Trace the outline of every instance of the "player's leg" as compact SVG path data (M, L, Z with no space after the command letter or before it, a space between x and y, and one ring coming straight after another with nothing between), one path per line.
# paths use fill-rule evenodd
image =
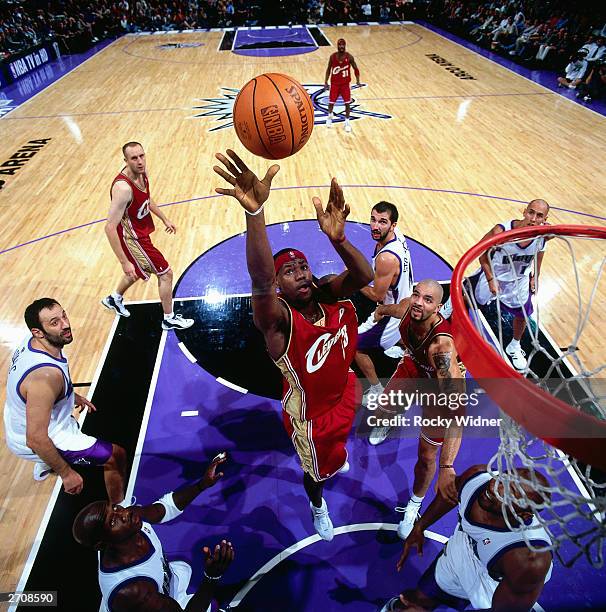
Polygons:
M362 405L366 406L368 401L369 395L378 395L384 390L377 376L376 370L368 352L373 349L381 348L381 339L390 318L385 317L378 322L374 321L374 315L371 314L367 320L358 327L358 341L355 361L362 373L370 383L370 387L367 389L362 398Z
M375 414L377 420L388 419L396 415L401 411L402 407L397 405L394 398L408 391L414 391L414 382L412 388L410 387L411 381L422 376L419 372L415 364L409 356L405 354L385 388L382 394L386 399L381 401ZM382 443L388 436L391 429L390 425L379 425L373 427L369 435L369 443L374 446ZM390 405L390 400L396 403Z
M59 452L66 462L72 465L89 465L103 467L105 483L109 501L114 504L120 503L124 500L126 471L126 454L124 449L120 446L82 433L76 420L72 419L68 425L68 429L62 432L60 440L56 445Z
M139 279L148 280L152 271L146 254L139 241L133 238L119 234L120 243L125 256L134 267L137 275L137 279L133 279L124 274L119 281L115 291L111 294L104 298L101 302L106 308L113 310L122 317L129 317L130 313L125 307L123 303L123 294Z
M175 314L173 310L173 300L172 296L173 282L173 274L171 269L157 276L158 282L158 290L164 314L162 325L163 330L187 329L193 325L194 320L185 318L180 314Z
M404 513L404 517L399 523L397 532L400 539L406 539L412 530L414 524L419 517L422 502L426 494L435 475L436 469L436 460L442 441L438 439L433 439L422 432L419 439L417 461L414 468L414 478L411 498L404 508L396 508L396 510Z
M515 308L503 305L504 309L514 315L513 324L513 337L511 341L504 350L509 356L514 367L518 370L523 370L527 365L527 361L524 350L521 347L520 341L526 328L526 318L532 314L533 308L530 295L523 307Z

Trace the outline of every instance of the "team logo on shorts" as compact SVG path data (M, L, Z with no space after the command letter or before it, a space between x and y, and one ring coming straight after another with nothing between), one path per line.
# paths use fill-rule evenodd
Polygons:
M193 107L195 118L208 117L214 117L220 124L210 128L209 132L233 127L233 105L240 89L221 87L221 97L199 99L203 104ZM329 91L324 89L323 84L304 84L303 86L311 97L314 109L314 125L325 124L328 117ZM356 92L367 85L363 84L359 86L352 86L352 101L350 107L350 117L352 121L366 118L383 119L392 119L390 115L364 109L361 103L356 101ZM343 122L345 118L345 105L340 97L334 107L333 123Z
M484 538L486 539L483 539L483 544L485 545L489 545L491 542L492 541L488 538Z

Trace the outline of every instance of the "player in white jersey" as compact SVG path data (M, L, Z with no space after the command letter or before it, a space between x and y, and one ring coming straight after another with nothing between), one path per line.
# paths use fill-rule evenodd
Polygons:
M371 236L376 243L373 259L374 278L373 285L362 288L361 293L373 302L385 304L394 304L411 295L413 286L413 273L410 255L404 235L397 229L398 213L397 207L392 203L381 201L372 207L370 220ZM369 394L379 395L383 389L368 351L380 348L389 353L401 339L398 329L399 319L386 317L376 322L373 312L358 328L358 342L355 362L371 385L362 398L364 406ZM392 356L400 358L403 354L401 350Z
M513 338L505 349L516 369L523 370L527 364L525 353L521 347L520 342L526 327L526 320L533 312L531 297L538 287L538 278L544 254L546 238L539 237L527 241L500 245L492 256L492 269L487 252L480 257L481 268L475 287L475 297L479 306L486 305L498 297L502 308L513 315ZM542 199L535 199L528 204L523 213L523 219L511 220L495 225L482 239L513 229L545 224L549 213L549 204Z
M420 579L416 589L404 591L399 597L393 598L383 607L381 612L394 612L398 610L431 610L443 605L463 611L470 603L475 610L515 611L530 610L536 602L552 572L552 555L550 551L534 552L527 547L525 536L538 548L545 548L552 544L549 535L528 507L514 504L513 509L517 516L499 501L495 488L497 483L482 464L471 467L455 479L459 494L458 525L445 546ZM444 497L437 495L405 541L402 554L396 568L401 570L412 548L422 555L425 531L456 506ZM526 484L521 484L525 496L537 504L549 503L534 488ZM517 469L529 483L534 479L547 486L547 479L539 472L526 469ZM524 532L510 530L503 515L504 509L511 525L519 524L520 520L526 525ZM512 486L512 494L519 500L522 494Z
M192 572L190 565L182 561L167 562L161 543L151 524L165 523L174 519L203 491L213 486L224 475L216 469L227 460L227 455L224 451L214 458L201 480L165 495L151 505L124 507L101 501L91 503L80 512L74 521L72 530L75 539L81 544L99 551L99 582L102 595L101 612L170 612L182 610L199 612L209 609L215 585L234 559L234 549L229 541L224 540L211 551L207 546L203 548L205 559L204 578L193 596L186 594Z
M44 480L53 470L61 477L66 493L79 494L83 487L83 478L70 466L75 464L102 466L109 500L117 504L124 499L124 483L126 468L126 454L122 447L82 433L73 414L74 408L96 410L91 402L74 392L67 360L62 351L63 346L72 342L73 338L69 320L64 310L53 298L42 298L29 305L25 312L25 321L32 334L14 351L8 375L4 422L7 446L18 457L35 462L34 475L35 480Z

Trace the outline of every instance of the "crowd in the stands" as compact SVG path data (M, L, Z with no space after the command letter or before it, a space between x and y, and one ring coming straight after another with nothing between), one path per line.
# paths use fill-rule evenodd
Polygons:
M435 0L431 3L427 18L438 25L493 51L531 68L555 70L558 74L557 81L560 86L578 90L576 95L588 101L606 96L606 9L590 3L571 3L542 0L504 0L480 2L465 2L461 0Z
M86 50L98 41L130 32L297 23L336 23L358 21L385 21L422 18L529 67L557 70L559 85L577 89L578 94L588 100L603 97L606 91L606 8L599 9L591 2L568 3L561 0L507 0L485 1L451 0L133 0L103 0L88 3L75 0L6 0L0 4L0 59L7 58L43 42L57 42L61 53L74 53Z

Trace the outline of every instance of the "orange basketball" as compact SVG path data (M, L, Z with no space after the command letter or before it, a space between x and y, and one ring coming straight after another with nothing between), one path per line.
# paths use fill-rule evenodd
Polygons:
M310 97L305 89L294 79L285 75L276 73L267 73L254 78L241 89L234 103L233 112L233 121L238 138L247 149L254 154L269 159L281 159L292 155L301 149L311 137L314 121L314 110Z

